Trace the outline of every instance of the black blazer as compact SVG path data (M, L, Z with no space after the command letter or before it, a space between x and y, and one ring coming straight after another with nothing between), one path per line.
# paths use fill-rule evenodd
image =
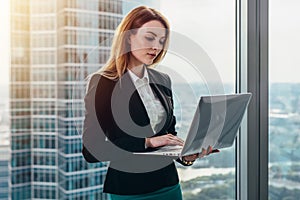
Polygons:
M83 143L82 153L87 162L91 162L110 161L104 185L104 192L108 193L128 195L148 193L169 186L177 184L179 180L176 168L172 158L160 156L143 156L131 154L134 152L142 152L154 150L149 148L145 149L145 137L153 137L169 133L177 135L175 128L176 120L173 114L173 103L170 76L152 69L147 68L148 72L150 85L154 93L160 100L166 112L166 117L160 125L160 131L154 134L151 128L150 121L144 105L127 71L118 81L108 79L98 74L94 74L90 79L87 92L85 98L85 103L86 113L84 122ZM179 158L177 161L184 165Z

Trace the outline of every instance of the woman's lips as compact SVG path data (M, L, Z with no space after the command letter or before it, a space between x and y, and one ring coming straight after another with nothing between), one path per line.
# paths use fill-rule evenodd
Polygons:
M153 58L156 57L156 54L148 53L146 54Z

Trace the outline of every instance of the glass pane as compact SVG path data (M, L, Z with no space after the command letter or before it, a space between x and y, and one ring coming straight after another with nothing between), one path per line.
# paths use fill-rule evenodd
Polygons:
M300 71L298 66L300 65L299 49L300 41L299 37L300 33L300 25L299 27L300 15L299 10L300 2L296 0L288 0L286 1L274 0L270 1L269 16L270 21L269 28L269 109L269 200L294 199L299 199L300 193L300 130L300 81L299 77Z
M72 199L109 199L98 187L103 185L106 165L104 163L88 164L79 156L70 155L80 151L79 139L69 139L77 135L68 103L73 98L82 99L77 90L73 91L70 82L81 83L74 74L75 70L82 76L88 72L95 71L94 65L98 66L106 61L106 54L100 53L103 57L99 57L97 50L86 58L91 47L111 36L112 31L120 21L122 12L127 9L125 1L65 0L58 3L58 10L53 10L53 1L46 1L12 0L11 5L19 9L11 9L12 23L11 38L17 38L11 43L12 55L12 95L12 113L28 112L32 111L32 117L27 114L13 119L11 123L12 131L27 136L20 139L17 134L11 136L13 149L12 154L11 195L13 199L43 198ZM198 0L148 1L140 0L141 3L145 3L162 11L170 22L173 33L181 34L184 38L197 46L207 54L207 59L214 64L215 74L207 74L213 77L219 76L224 93L234 93L235 86L235 0ZM209 156L195 162L192 167L183 167L178 164L178 169L185 200L200 199L235 199L235 146L220 151L221 153ZM213 94L220 90L212 91L206 86L216 79L209 79L205 73L197 70L199 66L192 66L189 60L174 52L170 51L162 64L166 66L161 68L174 73L170 75L173 81L175 104L175 114L177 118L177 130L180 137L184 138L196 107L196 103L200 95ZM78 63L82 64L82 58L86 63L80 73L77 71ZM60 19L57 26L53 27L54 20L52 13ZM27 142L33 132L32 145ZM29 149L27 145L34 147L27 153L22 151ZM58 48L50 41L54 40L59 44ZM23 166L35 166L24 171ZM58 31L54 37L50 30ZM30 10L34 11L34 16L29 15ZM64 190L55 190L56 185ZM174 47L181 42L175 40ZM200 64L206 64L201 59ZM81 187L81 192L75 191ZM101 12L99 16L95 10ZM56 150L61 153L55 155ZM104 33L96 35L99 31ZM34 181L34 184L27 184ZM50 49L55 46L55 50ZM29 61L32 56L32 62Z
M205 52L208 58L213 62L213 66L220 77L225 93L235 93L235 87L235 0L229 0L222 1L212 0L200 0L196 1L192 0L175 0L147 1L139 0L140 4L132 1L124 6L123 12L126 13L132 8L141 4L146 4L159 10L165 15L169 22L172 30L171 35L170 47L167 54L158 69L167 73L171 76L173 90L175 115L177 119L177 131L180 138L185 138L199 99L199 96L214 93L209 86L211 84L210 73L206 74L205 61L200 59L199 63L192 62L194 58L201 55L201 50ZM235 148L233 144L233 147L222 150L218 155L211 155L195 162L192 167L184 167L177 163L177 168L179 173L183 194L185 200L202 199L235 199L236 196L235 191ZM186 49L186 52L180 51L179 45ZM195 49L200 50L198 54L192 51ZM218 74L213 74L214 79ZM188 43L192 45L187 47ZM194 55L188 58L190 54Z
M198 1L186 0L185 1L179 0L172 1L162 0L159 8L169 21L172 31L171 35L170 50L159 69L168 73L171 77L173 85L173 93L175 100L175 113L177 120L177 130L178 134L181 138L185 138L200 96L215 93L209 89L210 80L208 76L202 70L201 66L191 66L192 60L185 57L184 53L174 51L176 45L190 39L192 43L197 45L204 50L212 61L221 78L226 93L235 93L235 0L220 1L214 0L202 0ZM183 194L185 200L200 199L235 199L235 146L230 148L221 150L221 153L203 158L196 161L192 167L182 167L179 163L177 167L180 177ZM187 47L188 53L192 53L194 46ZM184 39L177 39L176 34L181 34ZM205 61L200 61L199 65L206 65Z

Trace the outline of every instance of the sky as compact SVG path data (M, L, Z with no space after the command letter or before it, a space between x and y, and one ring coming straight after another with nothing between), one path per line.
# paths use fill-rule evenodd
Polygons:
M211 59L219 72L224 82L232 82L234 79L235 54L234 49L235 41L234 34L234 20L235 10L234 0L171 0L161 0L160 9L170 22L172 30L184 35L194 41L201 46ZM270 82L300 82L300 65L299 47L300 45L300 14L299 10L300 6L300 1L296 0L273 0L269 2L270 6L269 51ZM0 85L8 85L9 73L9 0L2 0L0 8L0 73ZM178 71L182 71L185 76L193 81L200 78L192 71L188 71L190 64L179 57L174 55L167 56L163 64L172 67Z
M299 51L300 43L300 0L269 0L270 7L269 12L269 60L270 72L269 70L270 78L269 76L271 82L300 82L300 55L299 57L300 49Z
M1 0L0 13L0 85L8 85L9 77L9 4L10 0Z
M192 0L172 0L171 4L169 0L161 0L161 11L166 15L170 22L173 29L188 36L204 48L213 61L221 75L224 82L231 82L234 78L234 67L235 63L234 52L235 45L234 30L235 7L234 0L200 0L196 1ZM300 82L300 59L299 52L300 42L300 0L273 0L269 2L269 78L270 82Z
M222 79L223 82L227 82L234 83L235 79L235 10L234 0L219 1L213 0L202 0L198 1L186 0L185 1L175 0L171 3L167 0L161 0L161 11L167 18L170 22L170 25L172 30L184 35L192 40L204 50L213 63ZM174 66L181 70L182 74L186 74L189 63L184 65L182 61L180 62L172 56L172 58L168 60L169 66ZM192 72L185 78L195 80L199 79L205 81L206 77L202 74L201 78L197 73ZM200 63L202 65L206 65L206 63Z

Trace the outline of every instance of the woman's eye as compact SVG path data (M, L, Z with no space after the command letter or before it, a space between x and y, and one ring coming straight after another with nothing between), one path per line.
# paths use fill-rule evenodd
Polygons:
M147 39L145 40L152 41L156 38L150 37L144 37Z
M164 45L165 41L166 40L161 40L158 42L162 45Z

